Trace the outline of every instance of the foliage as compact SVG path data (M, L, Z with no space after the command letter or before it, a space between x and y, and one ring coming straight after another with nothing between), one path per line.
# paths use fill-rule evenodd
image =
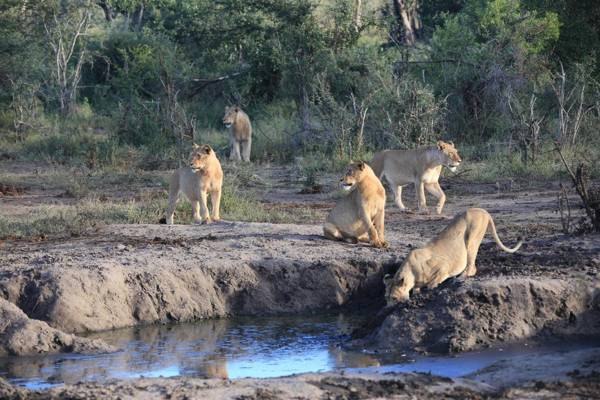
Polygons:
M599 116L598 53L600 4L596 1L546 0L422 0L415 2L423 27L414 46L401 45L395 40L399 25L390 1L362 2L365 8L360 25L356 21L356 0L187 0L96 0L22 2L6 0L0 4L0 140L12 155L29 158L42 157L61 163L105 165L117 163L122 152L134 153L145 168L171 167L185 156L185 150L192 140L209 142L222 157L228 154L227 136L221 124L223 107L236 102L250 114L255 128L253 160L288 162L299 156L314 156L332 166L390 147L408 148L427 145L439 138L453 139L460 147L473 146L473 158L483 158L486 148L502 142L517 150L527 169L541 161L539 151L565 132L563 108L572 110L569 147L592 143ZM557 95L562 65L565 72L564 101ZM60 66L56 60L60 54L72 54ZM578 115L576 103L586 105ZM85 30L78 27L85 16Z
M530 92L535 92L548 83L550 74L544 50L548 50L558 37L560 24L556 14L550 12L542 13L524 10L516 0L494 0L490 1L472 1L460 12L454 15L447 14L443 19L443 23L433 34L431 42L431 53L441 62L430 65L427 71L438 95L448 96L449 118L450 129L458 133L460 139L475 142L490 140L507 140L510 133L511 118L507 100L512 97L529 97Z

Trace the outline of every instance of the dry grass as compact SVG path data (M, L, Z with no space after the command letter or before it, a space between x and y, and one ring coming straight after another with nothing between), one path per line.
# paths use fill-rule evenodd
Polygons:
M0 208L0 238L23 238L53 236L77 236L90 229L107 224L156 224L163 217L167 202L167 172L151 172L135 170L123 171L109 169L92 171L82 169L54 168L34 168L22 173L13 172L0 174L0 185L25 189L11 198L11 207ZM258 201L249 188L264 188L268 184L254 174L251 166L228 166L223 192L221 207L222 218L226 220L278 223L303 223L317 219L316 212L307 207L268 207ZM174 223L187 224L193 222L190 203L183 199L178 202ZM39 193L34 204L27 204L19 199L31 192Z

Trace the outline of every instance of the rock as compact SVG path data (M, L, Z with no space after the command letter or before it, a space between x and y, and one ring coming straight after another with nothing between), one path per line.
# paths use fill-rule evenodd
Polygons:
M0 356L9 355L28 355L44 353L72 352L81 353L93 353L110 352L117 350L101 340L92 340L65 333L51 327L45 322L31 319L12 303L0 298Z

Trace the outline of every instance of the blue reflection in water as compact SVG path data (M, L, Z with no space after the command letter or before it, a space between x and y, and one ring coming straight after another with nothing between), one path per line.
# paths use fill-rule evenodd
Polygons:
M324 371L347 366L353 359L334 346L362 322L363 317L357 316L329 315L268 318L240 318L228 320L213 320L167 326L149 326L98 333L89 336L93 338L101 338L121 349L117 353L96 355L80 355L68 354L28 357L10 357L0 358L0 376L16 384L38 389L61 383L74 383L80 381L99 381L116 378L192 376L214 378L273 377L305 372ZM361 362L353 366L373 365L377 361L368 357L372 364Z
M149 326L98 333L89 336L102 339L122 350L112 354L90 355L65 354L46 356L0 358L0 376L15 384L34 389L42 389L59 384L83 381L101 381L114 378L129 379L141 377L163 377L186 376L233 379L247 377L268 378L300 373L328 371L342 368L361 369L368 367L380 372L427 372L450 377L458 377L475 371L503 358L530 353L535 354L550 350L556 351L557 347L531 349L524 345L509 347L502 351L494 350L461 354L455 357L421 357L411 360L402 355L373 355L342 350L337 345L345 339L350 332L364 322L365 316L330 315L269 318L240 318L228 320L214 320L166 326ZM560 350L567 350L567 346L560 344Z
M236 358L228 362L227 370L231 379L252 377L259 378L268 378L301 373L327 371L332 369L336 366L330 356L329 349L315 349L306 351L301 354L296 352L267 354L256 358L244 357Z

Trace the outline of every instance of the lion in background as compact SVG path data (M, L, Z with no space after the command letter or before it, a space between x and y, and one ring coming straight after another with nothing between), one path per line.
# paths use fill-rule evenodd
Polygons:
M166 224L173 224L173 218L175 209L180 193L183 193L191 203L193 212L193 218L195 223L207 223L220 220L220 204L223 175L221 165L212 148L208 145L201 145L193 144L188 166L180 168L174 172L170 180L168 206L166 214ZM212 210L210 217L208 212L207 199L210 193Z
M400 301L408 301L411 289L426 286L431 289L436 287L445 280L463 273L467 277L475 275L476 271L475 263L479 247L484 236L489 231L492 235L497 245L504 251L510 253L516 252L522 244L522 240L513 248L508 248L503 244L498 236L493 219L486 210L479 208L469 208L468 210L455 216L449 225L425 246L410 252L393 278L388 275L384 279L386 290L385 296L388 306Z
M339 201L328 215L323 228L325 237L335 240L341 240L352 243L369 242L376 248L386 247L384 236L384 213L386 197L384 187L368 165L362 161L350 164L341 180L342 188L350 193Z
M395 202L401 210L407 209L401 200L403 186L413 183L416 189L419 211L426 211L426 205L425 190L437 198L438 202L436 209L437 213L441 214L446 197L438 182L443 165L447 167L454 172L462 161L453 143L449 142L438 141L436 147L407 150L386 150L376 153L371 161L371 165L377 177L381 179L385 178L389 184L394 194Z
M230 155L230 160L240 161L241 160L248 162L250 161L252 138L252 127L248 115L238 106L231 107L225 107L225 114L223 118L223 123L230 132L230 144L231 148Z

